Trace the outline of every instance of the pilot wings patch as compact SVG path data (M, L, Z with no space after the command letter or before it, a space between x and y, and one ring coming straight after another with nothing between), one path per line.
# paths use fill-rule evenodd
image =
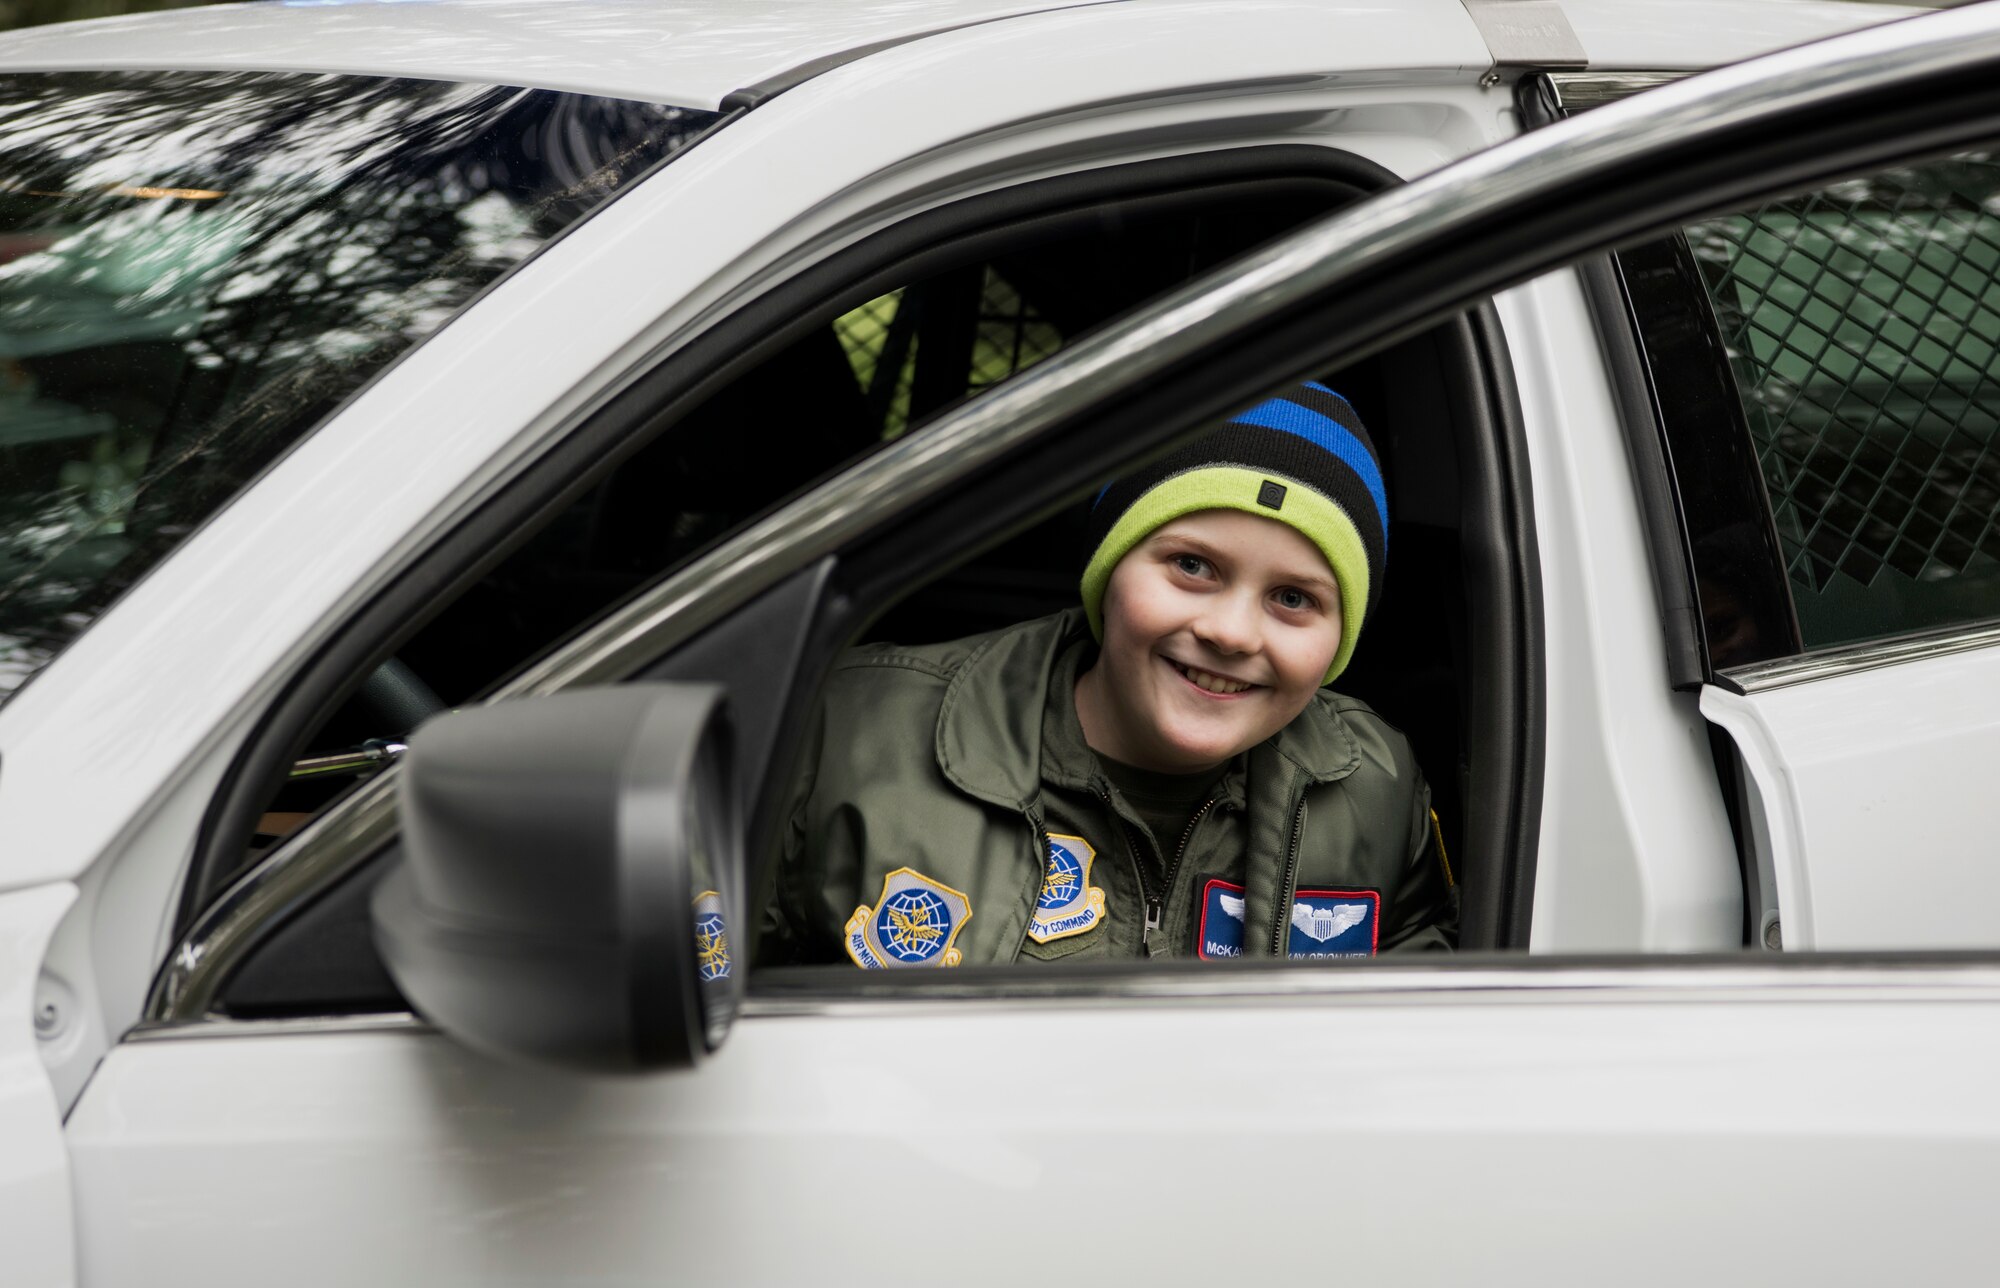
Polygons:
M1377 949L1379 892L1300 889L1296 894L1285 931L1287 957L1295 959L1373 955ZM1198 958L1212 960L1244 955L1246 941L1245 886L1214 878L1204 885L1196 945ZM1260 952L1271 942L1268 922L1258 930Z
M1339 956L1373 955L1377 949L1379 898L1377 891L1300 890L1293 901L1287 939L1287 956L1294 959Z

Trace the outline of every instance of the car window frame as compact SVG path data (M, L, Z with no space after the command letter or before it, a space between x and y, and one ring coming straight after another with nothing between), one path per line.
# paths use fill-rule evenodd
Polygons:
M1399 182L1395 174L1351 152L1320 144L1260 144L1107 164L974 196L910 216L807 268L752 300L663 357L565 433L342 625L265 709L208 804L178 904L174 947L156 976L145 1014L151 1019L184 1012L189 962L204 979L215 954L210 939L219 924L295 914L305 893L269 879L301 845L328 845L349 856L342 873L382 846L392 835L362 807L348 806L319 841L312 825L268 851L250 871L225 888L206 888L198 875L223 865L235 837L248 837L256 818L318 724L424 620L424 608L454 599L503 558L518 536L547 522L673 421L809 329L910 280L1066 220L1089 219L1110 206L1213 200L1215 193L1263 183L1309 180L1347 187L1358 197ZM493 696L539 689L550 683L547 657L532 663ZM360 786L350 800L366 799L385 776Z
M1576 265L1604 348L1632 463L1662 614L1670 684L1686 692L1709 684L1739 695L2000 644L2000 613L1943 624L1918 626L1864 639L1818 644L1805 642L1771 499L1751 450L1752 436L1715 313L1684 227L1671 227L1652 240L1625 246ZM1685 71L1536 72L1517 85L1516 101L1526 127L1534 130L1686 76ZM1701 602L1704 543L1735 533L1728 571L1747 601L1755 629L1749 646L1712 639ZM1839 176L1855 180L1877 170L1948 160L1958 148L1932 149ZM1764 194L1774 201L1838 181ZM1718 207L1708 218L1737 213Z

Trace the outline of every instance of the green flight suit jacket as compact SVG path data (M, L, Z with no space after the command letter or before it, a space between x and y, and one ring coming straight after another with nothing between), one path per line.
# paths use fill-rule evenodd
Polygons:
M1360 701L1324 689L1288 727L1236 759L1170 853L1164 853L1103 773L1076 723L1072 687L1095 649L1079 610L984 635L922 647L868 645L845 654L828 681L810 740L760 956L767 962L838 962L898 966L1149 956L1354 956L1385 949L1450 948L1456 937L1456 898L1430 813L1428 792L1406 739Z

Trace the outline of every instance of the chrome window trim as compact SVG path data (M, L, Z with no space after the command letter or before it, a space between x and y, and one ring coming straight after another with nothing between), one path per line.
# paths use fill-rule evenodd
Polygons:
M333 1034L385 1033L431 1034L438 1030L409 1012L396 1012L340 1016L257 1019L214 1019L181 1023L141 1023L125 1035L125 1042L146 1042L248 1037L315 1036Z
M1712 960L1633 967L1570 964L1554 958L1494 965L1474 962L1447 968L1390 963L1262 970L1212 966L1087 982L1062 973L1013 975L997 984L979 980L960 987L886 988L859 994L847 987L749 995L738 1017L743 1020L913 1016L963 1011L1098 1007L1106 1005L1201 1006L1250 1003L1288 1005L1636 1005L1726 1001L1752 1003L2000 1003L2000 963L1989 961L1901 966L1797 958L1753 964ZM143 1024L126 1036L133 1042L390 1033L429 1036L439 1031L410 1014Z
M1973 628L1952 627L1947 630L1883 641L1867 642L1731 669L1719 674L1738 693L1749 695L1884 667L1922 661L1985 648L2000 647L2000 622L1989 622Z
M1687 71L1624 70L1619 71L1547 72L1547 80L1556 91L1558 108L1570 113L1580 113L1695 74Z
M1682 145L1800 111L1835 108L1848 97L2000 62L2000 5L1946 11L1772 54L1658 88L1493 146L1315 223L1180 289L843 471L785 509L739 533L517 677L494 696L513 697L618 680L783 578L1045 434L1091 406L1145 382L1226 339L1251 335L1268 314L1336 291L1401 253L1623 166L1660 145ZM393 832L395 769L389 769L279 845L220 898L170 956L150 994L145 1017L163 1023L203 1022L224 978L257 940L262 922L300 906L316 889L348 872Z
M396 777L393 767L365 783L301 828L289 841L280 843L226 890L198 919L154 980L141 1025L161 1023L194 1024L205 1021L223 981L257 941L263 924L302 907L314 893L352 870L394 835L394 797Z
M1601 963L1571 964L1556 958L1412 966L1404 960L1380 959L1354 966L1278 967L1274 969L1167 970L1091 982L1013 971L1005 980L894 990L813 989L787 997L782 990L747 996L742 1017L908 1013L912 1009L961 1011L969 1006L1006 1008L1146 1003L1163 1004L1268 1002L1449 1005L1494 1000L1518 1004L1681 1003L1697 1000L1785 1001L1944 1001L2000 1002L2000 962L1989 960L1907 966L1796 957L1747 963L1713 959L1627 967Z

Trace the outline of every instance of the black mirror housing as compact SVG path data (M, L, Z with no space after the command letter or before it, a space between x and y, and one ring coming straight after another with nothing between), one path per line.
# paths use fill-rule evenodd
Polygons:
M401 771L400 804L405 860L377 889L372 908L376 941L390 974L423 1016L465 1045L510 1060L590 1073L636 1073L692 1065L725 1036L741 986L727 931L743 904L742 831L729 775L729 734L721 688L704 684L648 684L514 700L436 717L414 734Z

